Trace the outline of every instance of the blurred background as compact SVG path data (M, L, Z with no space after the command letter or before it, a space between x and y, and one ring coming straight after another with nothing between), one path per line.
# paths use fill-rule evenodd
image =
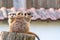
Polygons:
M3 31L9 31L8 18L8 13L10 12L14 12L22 10L27 10L32 12L33 16L31 19L32 19L30 27L30 31L34 32L35 33L39 36L41 40L60 40L60 0L0 0L0 32Z

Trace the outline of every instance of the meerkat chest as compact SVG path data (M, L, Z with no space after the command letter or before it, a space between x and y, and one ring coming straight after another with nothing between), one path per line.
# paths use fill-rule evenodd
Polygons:
M25 32L29 30L29 27L27 22L23 20L16 20L12 23L11 28L12 30L20 32Z

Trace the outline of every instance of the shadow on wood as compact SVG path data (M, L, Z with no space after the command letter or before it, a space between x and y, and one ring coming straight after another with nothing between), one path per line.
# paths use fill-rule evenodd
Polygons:
M0 32L0 40L35 40L35 36L30 34L19 33L15 33L7 32L3 31L5 32Z

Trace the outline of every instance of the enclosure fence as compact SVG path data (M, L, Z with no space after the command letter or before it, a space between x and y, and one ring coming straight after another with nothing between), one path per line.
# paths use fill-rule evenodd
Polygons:
M45 8L60 8L60 0L26 0L27 2L27 8L35 7L36 8L44 7Z
M35 8L40 8L43 7L43 8L60 8L60 0L23 0L23 1L22 0L16 0L17 5L19 5L23 7L23 6L27 8L35 7ZM14 0L0 0L0 7L4 6L4 7L10 8L13 7L14 5L16 5L16 4L14 4ZM19 3L17 3L17 1L19 1ZM26 2L26 3L25 3ZM18 6L17 7L18 7Z

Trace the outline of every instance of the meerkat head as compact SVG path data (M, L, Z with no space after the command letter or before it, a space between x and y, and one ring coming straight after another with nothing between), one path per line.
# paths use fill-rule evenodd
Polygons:
M24 16L22 11L18 11L16 14L16 18L23 18Z
M12 19L16 17L16 12L11 12L9 13L8 14L8 18L11 18Z
M29 11L27 11L24 13L25 17L29 18L33 17L31 12Z
M24 17L27 22L30 22L31 21L32 13L30 11L26 11L22 14L24 14Z

